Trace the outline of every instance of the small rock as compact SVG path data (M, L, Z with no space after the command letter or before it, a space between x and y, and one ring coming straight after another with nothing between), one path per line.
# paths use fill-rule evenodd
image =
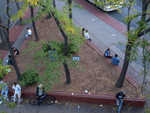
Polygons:
M80 108L80 106L77 107Z
M104 105L99 105L102 107Z
M74 93L70 93L73 95L74 95Z

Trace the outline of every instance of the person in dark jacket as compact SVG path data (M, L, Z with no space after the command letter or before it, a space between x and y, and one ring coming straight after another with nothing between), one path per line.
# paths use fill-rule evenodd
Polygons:
M8 58L7 63L9 65L13 65L11 57L11 55L8 55L9 60Z
M43 103L43 99L44 100L46 95L42 84L40 84L37 88L36 92L36 96L38 96L38 107L42 101Z
M82 34L84 37L85 29L86 28L83 28L82 30Z
M108 58L112 58L114 56L110 55L110 48L109 48L105 51L104 56Z
M123 102L123 98L127 95L124 94L126 93L122 91L120 92L118 92L115 97L116 97L117 101L116 99L116 103L118 106L118 113L120 113Z
M18 56L20 52L19 51L19 50L14 47L13 46L12 50L13 48L14 56Z

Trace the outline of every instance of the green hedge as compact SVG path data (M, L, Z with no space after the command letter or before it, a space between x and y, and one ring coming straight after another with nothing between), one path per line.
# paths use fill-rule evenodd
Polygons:
M21 75L20 77L21 83L23 86L26 85L30 85L35 83L35 81L36 83L38 79L38 75L36 71L32 70L28 70L26 71L22 74Z
M58 54L62 54L64 50L64 43L62 42L51 41L47 43L42 46L42 48L44 52L48 52L48 50L56 50ZM68 55L70 55L76 53L78 50L75 44L68 44Z

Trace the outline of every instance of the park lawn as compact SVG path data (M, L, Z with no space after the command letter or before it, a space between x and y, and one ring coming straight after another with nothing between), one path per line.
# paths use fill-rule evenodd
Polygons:
M74 92L85 92L85 90L89 90L87 91L91 93L108 94L115 94L120 91L125 91L127 95L136 94L134 93L138 90L132 84L125 79L124 84L122 88L116 88L115 85L120 73L117 71L108 63L92 49L85 43L81 46L81 47L80 51L75 54L74 56L80 56L80 60L79 65L81 65L83 69L78 70L74 68L70 68L71 84L66 84L65 81L66 81L65 72L63 66L59 68L64 72L62 72L62 76L61 83L58 83L53 86L53 90L69 91ZM56 24L54 18L50 19L42 19L38 25L37 27L38 37L43 40L45 40L45 42L54 40L54 39L58 41L63 41L63 37L59 30L59 29ZM26 70L26 65L28 64L32 64L34 65L32 61L33 60L30 55L30 54L36 52L33 50L31 51L19 56L17 60L18 66L20 70L21 74L22 73ZM9 74L9 76L6 82L9 86L12 86L14 82L19 82L19 80L17 80L17 78L14 68ZM24 86L26 87L30 90L35 90L39 83L35 83L35 84L28 86ZM37 70L39 70L38 74L40 75L43 73L43 69L39 67ZM39 42L35 42L35 40L34 36L28 41L37 43ZM27 43L26 49L30 48L30 47ZM38 48L41 50L42 46Z

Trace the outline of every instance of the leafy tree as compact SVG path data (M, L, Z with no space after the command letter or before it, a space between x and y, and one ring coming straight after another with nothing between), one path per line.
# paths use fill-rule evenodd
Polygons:
M34 14L33 10L33 6L30 6L31 14L32 26L33 26L34 34L37 42L39 40L36 28L35 23L33 16Z
M18 18L22 18L23 17L26 10L27 10L28 6L30 7L31 15L31 20L27 21L28 22L32 22L32 24L33 28L36 41L38 41L39 40L36 29L35 22L36 19L34 17L33 6L34 8L37 4L39 0L31 0L33 1L29 0L19 0L19 2L23 2L23 4L21 8L16 14L11 17L11 21L12 20L16 21ZM23 22L25 22L24 20Z
M3 66L2 61L0 58L0 79L2 79L4 75L4 74L8 74L8 70L12 71L11 70L9 67L10 66Z
M5 42L6 41L9 51L11 55L12 60L17 76L18 80L20 76L20 72L15 59L13 52L12 47L10 43L9 36L9 29L10 19L8 19L7 24L7 26L5 26L1 24L0 25L3 29L4 28L5 33L6 32ZM10 18L9 13L9 7L10 3L9 5L9 0L5 0L7 1L6 9L6 13L8 17L9 18Z
M0 34L2 41L4 45L2 46L6 46L6 42L4 37L5 37L3 34L3 30L4 29L0 28ZM0 24L2 24L3 25L1 17L0 18Z
M116 87L121 88L123 85L124 79L128 68L129 62L131 58L132 48L137 41L138 40L139 40L141 36L142 36L150 31L150 27L148 25L146 28L143 26L147 25L150 20L149 14L150 16L149 10L149 6L150 0L145 0L141 1L142 3L142 10L141 12L137 12L134 8L133 10L133 5L135 4L134 0L130 0L126 3L124 3L124 7L127 7L128 9L128 15L125 20L125 21L127 25L127 32L128 40L126 44L126 48L124 62L122 70L119 78L116 84ZM132 30L130 29L130 25L132 20L137 18L138 17L140 16L141 16L141 17L140 21L137 22L138 26L136 29ZM131 10L134 11L134 14L131 14Z
M18 12L20 9L18 0L15 0L15 1L17 8ZM22 18L20 16L19 20L20 18L20 24L22 22Z

